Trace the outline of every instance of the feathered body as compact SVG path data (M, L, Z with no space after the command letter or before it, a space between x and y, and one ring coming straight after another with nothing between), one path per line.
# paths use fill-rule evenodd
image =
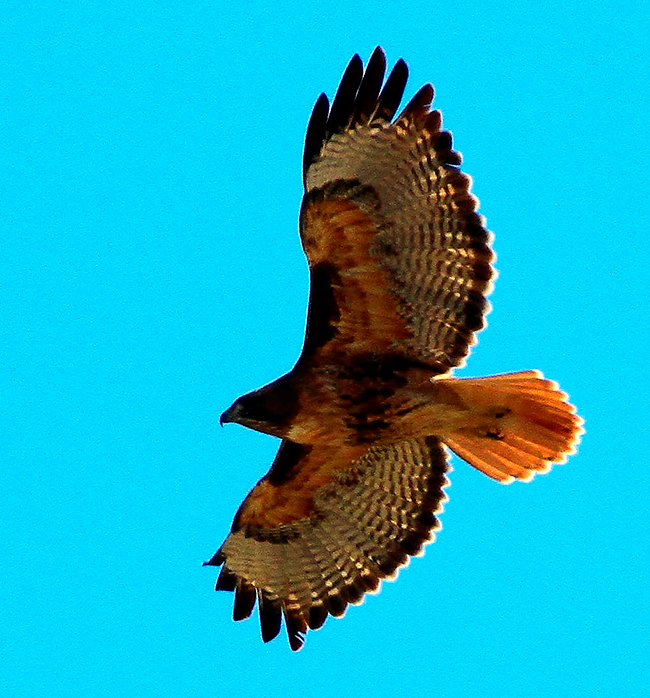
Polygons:
M304 348L293 370L275 382L240 398L221 418L283 439L272 468L243 502L226 542L207 564L223 566L216 588L235 591L234 619L248 618L257 601L264 641L277 636L284 616L292 650L301 648L307 628L320 628L328 615L341 616L349 603L357 603L433 539L443 501L448 467L445 446L490 477L500 481L527 480L574 452L582 422L557 386L535 370L477 379L455 379L450 371L462 364L483 325L493 273L490 239L449 134L441 129L441 113L429 110L434 89L426 84L394 120L409 72L400 60L384 85L385 57L377 48L364 71L358 55L350 62L331 108L324 94L317 101L308 127L304 159L305 194L300 214L300 234L310 269L310 299Z

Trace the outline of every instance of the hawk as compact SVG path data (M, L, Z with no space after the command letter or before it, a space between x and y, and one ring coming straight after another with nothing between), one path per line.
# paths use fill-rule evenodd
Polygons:
M528 480L574 453L583 422L558 386L534 370L480 378L453 378L451 370L462 365L484 322L494 270L490 238L470 189L471 179L460 170L461 155L452 148L452 135L441 128L441 112L430 110L434 89L426 83L395 119L409 73L404 60L398 61L384 84L386 61L382 48L376 48L365 70L358 54L349 62L331 107L324 93L317 100L307 128L303 168L305 192L300 213L300 236L310 269L310 295L305 339L301 355L291 371L274 382L239 398L221 417L221 422L233 422L282 439L274 464L241 504L226 540L206 565L222 566L215 588L234 592L234 620L248 618L257 603L264 642L277 637L284 617L291 650L301 649L308 629L321 628L328 615L341 617L349 604L358 604L434 538L447 484L448 449L488 476L502 483Z

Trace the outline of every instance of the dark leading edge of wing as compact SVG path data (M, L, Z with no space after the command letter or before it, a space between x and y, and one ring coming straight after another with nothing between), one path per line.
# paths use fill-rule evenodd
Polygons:
M309 121L306 136L303 163L303 179L305 179L309 167L318 157L324 144L335 134L359 125L364 125L380 119L387 121L392 120L402 99L408 76L407 64L401 58L396 64L381 90L386 68L386 57L381 47L377 47L371 57L364 73L362 60L358 54L353 57L345 71L331 108L327 97L324 93L318 98ZM411 103L422 100L423 93L430 93L429 102L433 93L431 86L427 84L416 96Z

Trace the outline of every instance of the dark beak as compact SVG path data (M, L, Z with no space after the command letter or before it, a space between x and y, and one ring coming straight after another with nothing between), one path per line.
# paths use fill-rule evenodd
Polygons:
M241 410L239 406L236 402L222 414L219 421L222 427L225 423L232 423L237 422Z

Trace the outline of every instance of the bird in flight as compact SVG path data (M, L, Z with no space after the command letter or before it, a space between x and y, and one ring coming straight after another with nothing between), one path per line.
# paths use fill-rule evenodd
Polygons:
M328 615L341 617L349 604L358 604L367 592L377 592L382 579L391 578L435 536L448 482L448 450L498 482L526 481L574 452L583 423L556 384L535 370L478 378L453 378L452 369L462 366L484 322L494 270L489 234L449 133L441 129L441 113L430 109L434 87L425 84L395 119L409 73L404 60L398 61L384 84L386 61L382 48L376 48L365 69L358 54L349 62L331 107L325 93L318 98L307 128L303 167L305 192L300 213L300 235L310 272L310 295L305 339L301 355L291 371L274 382L239 398L221 417L221 422L233 422L282 439L274 464L241 504L226 540L206 565L222 566L215 588L234 592L234 620L247 619L258 604L262 638L266 642L277 636L284 618L291 650L301 649L307 630L321 628Z

